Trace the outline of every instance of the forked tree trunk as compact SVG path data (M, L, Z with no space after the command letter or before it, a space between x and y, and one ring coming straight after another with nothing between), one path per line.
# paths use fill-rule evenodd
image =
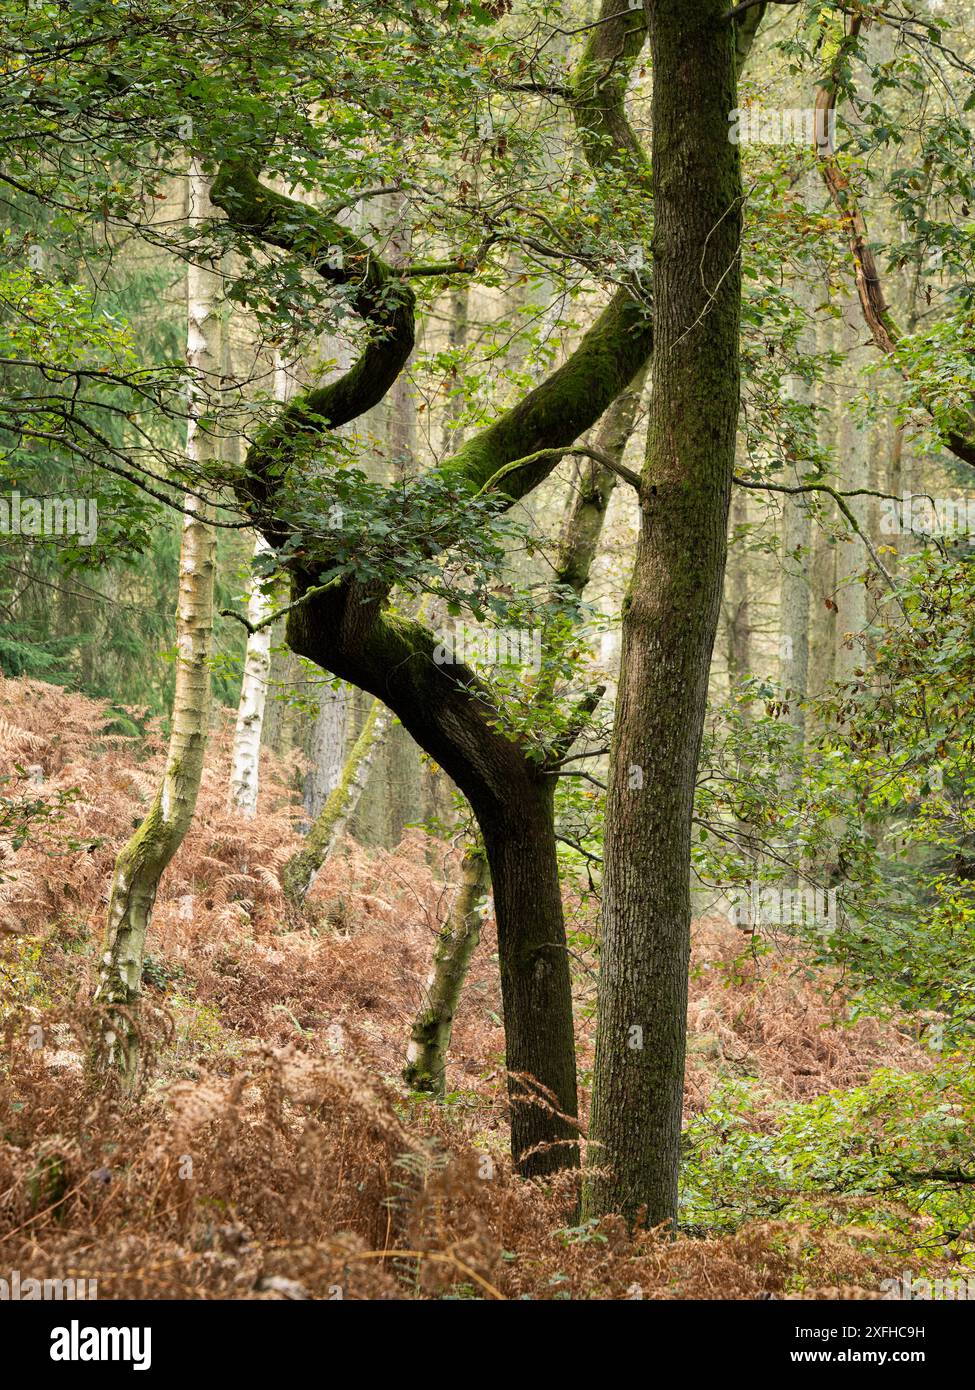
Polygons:
M346 762L338 783L331 791L302 846L286 863L282 875L282 883L286 898L294 905L302 904L322 866L333 851L357 807L373 761L382 744L392 717L390 711L377 700L371 708L361 732Z
M426 984L423 1002L412 1027L403 1078L411 1088L444 1098L446 1063L454 1018L470 963L479 941L489 881L487 864L482 845L469 843L462 858L460 882L446 922L438 934L431 970Z
M709 670L721 600L739 393L740 234L742 189L737 147L728 140L728 113L736 107L734 24L725 23L726 0L656 0L649 13L654 80L652 105L654 210L654 339L641 531L623 619L623 650L607 802L597 1036L588 1158L593 1167L585 1188L584 1213L590 1217L613 1211L654 1225L676 1221L686 1030L690 911L690 831Z
M194 495L186 494L179 564L176 677L170 737L163 777L146 817L117 858L111 890L105 947L94 999L103 1009L90 1060L94 1072L119 1071L128 1090L136 1084L140 1051L139 1014L145 941L161 876L177 851L193 818L200 784L208 731L215 564L215 540L210 508ZM186 456L202 472L219 451L214 430L204 423L209 411L208 398L219 373L217 298L219 279L211 269L189 262L187 358L194 375L189 399ZM188 213L191 224L210 216L208 182L195 163L188 176Z
M259 788L259 764L262 730L268 690L271 659L272 628L269 624L248 636L232 753L229 804L231 810L249 818L256 814ZM250 579L247 612L249 622L255 627L264 622L272 610L272 598L262 589L261 576L255 573ZM258 536L254 553L255 559L271 552L263 537Z
M511 1148L518 1172L526 1176L577 1164L576 1089L571 985L560 894L553 817L553 777L499 727L498 709L489 689L462 663L446 669L436 660L438 637L422 623L391 610L388 584L352 579L319 587L322 554L294 570L285 639L294 651L385 702L417 742L466 794L483 833L495 890L512 1111ZM250 508L274 506L281 453L292 456L321 432L323 419L336 430L378 404L400 374L415 344L416 300L410 286L367 244L323 213L315 215L267 186L248 159L225 160L214 183L214 195L233 225L250 237L302 257L328 282L348 285L350 306L371 329L352 368L339 380L311 390L270 425L253 443L238 494ZM491 492L502 506L513 505L548 477L561 454L599 418L647 359L653 343L645 296L622 285L560 367L435 468L444 484L474 494ZM526 1081L518 1073L530 1073L556 1100L548 1112L524 1105ZM641 11L625 11L639 18L623 66L631 67L645 34ZM588 80L582 115L603 105ZM335 266L321 251L332 243L344 248L343 265Z

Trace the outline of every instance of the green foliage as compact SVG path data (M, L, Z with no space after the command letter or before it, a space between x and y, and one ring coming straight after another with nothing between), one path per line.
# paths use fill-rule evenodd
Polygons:
M34 783L29 770L16 764L13 773L0 776L0 836L9 840L13 849L19 849L34 832L42 831L47 824L61 819L65 810L78 797L74 789L61 789L53 796L33 795L30 789Z
M863 1087L828 1093L802 1104L770 1104L752 1082L725 1083L706 1110L691 1121L684 1138L686 1160L681 1218L690 1228L735 1229L746 1220L771 1218L872 1229L877 1244L902 1244L907 1263L941 1253L975 1267L975 1156L972 1145L975 1099L971 1051L938 1059L932 1070L910 1073L879 1069Z

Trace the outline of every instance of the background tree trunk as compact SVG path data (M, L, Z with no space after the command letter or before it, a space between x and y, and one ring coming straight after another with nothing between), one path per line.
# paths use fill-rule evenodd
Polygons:
M357 806L367 779L370 767L381 745L392 717L390 711L376 700L345 764L338 784L329 794L303 845L286 863L282 875L282 882L286 897L295 905L303 902L323 864L333 851Z
M423 1001L414 1021L408 1046L404 1080L414 1090L427 1092L442 1100L445 1089L446 1062L454 1018L470 963L479 941L489 882L487 863L482 844L475 842L468 845L463 854L459 884L446 922L438 935Z
M748 515L747 495L740 491L733 494L730 511L731 542L724 588L724 607L727 645L726 652L729 686L733 690L738 682L751 671L751 635L750 586L748 567L747 537Z
M338 786L346 760L349 690L343 682L336 686L324 683L317 692L318 706L310 732L308 750L310 766L304 780L303 795L304 806L312 823L320 815L331 792Z
M844 519L842 523L845 531L838 543L836 553L836 650L835 679L840 682L853 681L855 670L864 664L862 634L867 625L867 593L863 578L868 562L867 550L861 537L848 526ZM839 431L837 467L843 492L869 488L869 457L871 434L869 428L861 426L846 409L843 415ZM847 504L861 527L866 529L868 513L867 497L849 497Z
M261 738L270 676L272 628L268 625L248 635L232 752L229 807L248 818L256 815L259 787L259 765ZM261 576L253 573L249 582L247 618L254 627L262 623L272 611L272 598L262 589ZM270 552L270 547L262 536L257 536L254 553L255 560Z
M801 751L805 736L805 712L803 704L808 694L811 595L810 580L812 561L812 518L807 494L783 494L782 541L782 570L779 625L779 678L789 703L788 719L794 731L797 745ZM811 407L815 404L815 387L801 377L793 374L789 382L790 395L798 404ZM786 472L785 485L790 486L801 484L809 462L801 458Z

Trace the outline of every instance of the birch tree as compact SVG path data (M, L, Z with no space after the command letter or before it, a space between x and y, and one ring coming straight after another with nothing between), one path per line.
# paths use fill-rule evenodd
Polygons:
M259 788L259 758L271 663L272 627L264 622L273 610L273 600L264 583L261 571L258 567L252 573L248 587L247 618L253 629L248 635L232 751L229 800L230 809L250 819L256 814ZM259 535L256 539L253 558L256 565L272 551L264 537Z
M111 887L104 948L94 999L102 1010L90 1062L97 1072L119 1072L126 1089L137 1083L140 1048L139 1016L145 944L161 876L181 844L195 812L207 741L210 704L210 666L214 612L215 542L211 506L194 492L184 496L178 587L176 676L169 743L161 781L144 820L118 855ZM220 369L218 299L220 279L213 263L190 261L187 276L187 362L191 373L187 417L186 457L197 478L219 454L219 442L211 418L213 393ZM194 228L212 216L208 179L194 160L187 177L187 217Z
M273 597L268 589L261 562L273 552L265 537L257 534L247 590L247 618L249 626L232 751L229 796L229 809L251 819L256 813L258 799L260 751L271 667L272 625L265 621L273 613ZM280 351L276 349L274 354L273 393L275 401L282 406L286 405L291 393L290 373Z

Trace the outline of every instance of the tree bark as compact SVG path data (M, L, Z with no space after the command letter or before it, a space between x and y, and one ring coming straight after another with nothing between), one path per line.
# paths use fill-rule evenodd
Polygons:
M375 701L344 767L338 783L329 794L303 845L286 863L282 873L282 883L286 898L295 906L304 901L318 873L338 843L357 807L371 767L386 734L391 718L390 712L380 702Z
M248 819L256 815L259 787L259 763L262 731L270 675L272 628L268 625L248 635L231 759L229 807ZM262 588L261 575L253 574L250 579L247 609L248 620L254 627L262 623L272 611L272 599ZM270 548L262 535L257 537L254 553L255 560L270 552Z
M750 588L746 546L748 514L747 498L743 492L734 493L731 505L732 546L727 569L724 600L729 688L733 691L737 683L749 674L751 667L751 633Z
M867 625L867 596L863 576L868 564L867 550L860 535L848 529L838 542L836 552L836 636L835 679L840 682L850 682L865 660L862 635ZM845 409L839 427L837 467L842 491L854 491L869 488L869 452L871 432ZM847 504L860 526L866 529L868 510L866 497L850 497Z
M648 13L653 61L654 333L647 454L642 491L642 522L632 580L624 605L622 665L610 767L596 1048L585 1215L615 1211L653 1225L676 1222L689 960L691 819L710 664L721 600L739 393L740 231L742 189L737 147L728 140L728 113L736 106L735 27L723 21L726 0L657 0Z
M308 752L310 766L304 780L303 791L303 803L310 820L314 822L320 814L331 792L338 786L346 759L347 726L349 717L349 691L345 683L334 687L326 683L317 692L317 710L310 734Z
M442 1100L445 1089L446 1062L454 1019L469 966L479 941L489 882L487 863L482 845L472 842L466 848L462 859L460 882L446 922L438 936L422 1003L411 1030L403 1079L413 1090L426 1092Z
M180 551L176 678L170 737L162 780L145 819L117 857L111 890L105 947L94 998L103 1009L89 1064L96 1073L119 1071L125 1089L132 1089L138 1080L140 1048L139 1015L145 942L161 875L177 851L193 818L200 784L208 733L215 566L215 540L210 507L193 494L186 494ZM211 426L206 424L213 384L219 377L219 322L216 312L219 278L210 265L188 262L187 360L195 375L189 394L186 457L202 475L208 462L219 456L219 444ZM211 216L207 180L195 162L188 176L188 217L191 225Z
M782 575L780 597L779 642L779 675L788 703L788 719L794 731L797 747L802 750L805 738L805 702L808 695L811 596L810 579L812 563L812 517L807 496L800 494L784 494L782 526ZM816 396L815 384L794 373L789 379L788 387L792 400L813 412ZM785 481L788 486L800 485L809 469L808 460L799 458L789 470Z

